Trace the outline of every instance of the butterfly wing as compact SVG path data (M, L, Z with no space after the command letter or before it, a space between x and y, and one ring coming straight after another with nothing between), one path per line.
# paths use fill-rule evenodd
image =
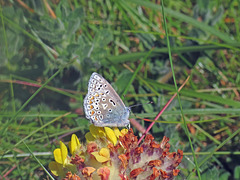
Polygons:
M127 126L129 123L128 116L129 118L130 109L125 106L123 102L119 96L109 83L100 75L94 72L91 76L88 85L88 93L85 98L84 101L84 108L86 116L95 126L118 126L116 127L123 126Z

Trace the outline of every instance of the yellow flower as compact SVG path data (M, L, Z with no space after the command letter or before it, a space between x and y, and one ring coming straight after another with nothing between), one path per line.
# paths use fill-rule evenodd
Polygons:
M76 171L76 167L72 164L70 162L70 158L68 158L68 152L67 148L63 142L61 140L60 142L60 148L55 149L53 153L54 155L55 162L53 162L53 161L49 163L49 168L54 175L57 176L64 177L67 171L71 171L74 172Z
M92 132L87 132L85 136L85 137L87 141L87 142L94 141L96 138L90 133Z
M100 148L102 149L98 152L92 152L91 154L95 157L98 162L102 163L106 162L110 160L110 153L109 149L105 148Z
M71 142L70 140L69 145L70 153L73 155L77 154L80 155L81 154L81 150L80 149L81 145L79 141L77 136L74 134L73 134L71 138Z
M111 142L112 142L114 146L115 146L117 142L117 138L114 132L111 128L107 127L104 127L104 128L106 135L107 139Z
M53 161L49 163L49 169L51 170L52 174L54 174L56 176L64 177L65 175L65 174L62 164L60 164L56 162Z
M128 129L122 129L121 132L122 136L123 136L128 133Z
M64 166L66 164L68 152L67 148L64 143L63 144L61 140L60 143L60 148L55 149L53 153L54 155L55 161L58 163L63 165Z
M125 136L123 135L127 134L128 130L124 128L124 130L123 128L120 133L120 130L116 127L114 127L113 130L117 138L121 137L119 136Z
M170 145L168 142L170 138L164 137L161 143L157 143L152 135L146 135L144 142L138 144L138 138L134 134L132 129L124 129L120 131L118 128L98 127L91 125L90 128L90 132L85 135L87 141L87 145L81 145L76 135L73 134L69 143L70 152L73 156L68 156L68 151L66 146L60 140L60 148L54 149L54 154L55 162L50 162L49 167L52 173L60 178L73 179L84 179L95 180L125 179L173 179L174 176L177 176L180 170L176 168L181 162L184 153L180 150L176 152L169 152Z
M117 143L119 137L125 135L128 131L127 129L123 129L122 128L121 133L117 127L116 129L116 127L112 129L108 127L97 127L93 125L90 125L90 132L86 133L85 137L87 140L87 142L94 141L98 139L99 140L101 140L101 143L105 144L107 146L109 143L110 142L115 146ZM108 141L105 140L107 139Z
M106 135L103 128L101 127L97 127L93 125L90 125L89 129L91 133L94 138L100 138L106 136Z
M119 136L123 136L122 135L120 131L117 127L114 127L113 130L117 138L119 138Z

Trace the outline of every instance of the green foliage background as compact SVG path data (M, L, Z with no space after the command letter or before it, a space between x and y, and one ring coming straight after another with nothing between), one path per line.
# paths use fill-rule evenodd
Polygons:
M139 117L153 119L175 92L173 76L179 87L189 74L190 78L187 84L180 93L180 104L176 97L161 117L159 122L154 125L151 132L158 142L165 135L169 137L172 150L182 149L184 153L184 158L179 168L181 171L177 179L240 179L240 152L239 137L240 127L239 119L240 111L240 58L239 53L240 43L240 5L238 0L214 1L199 0L195 1L164 1L164 10L167 23L164 27L162 9L160 1L121 0L89 1L80 0L64 1L38 1L28 0L24 1L27 7L19 1L1 1L0 48L0 151L1 159L0 174L1 178L18 179L42 179L48 176L41 166L48 168L48 164L53 158L52 152L58 145L59 139L67 143L72 133L76 133L84 141L84 135L88 130L89 125L83 113L83 101L84 95L87 91L87 82L92 72L97 72L103 75L113 86L129 106L143 102L143 106L133 108L131 118ZM40 162L30 156L26 144ZM188 134L184 125L182 117L184 117L190 133ZM149 122L139 121L144 127L148 127ZM197 155L195 161L192 154L193 149ZM171 60L174 68L174 75L170 65ZM133 126L135 133L140 136L137 129ZM169 49L173 55L169 59ZM169 37L170 47L166 45ZM165 27L168 31L168 35L165 34ZM153 104L146 104L149 100Z

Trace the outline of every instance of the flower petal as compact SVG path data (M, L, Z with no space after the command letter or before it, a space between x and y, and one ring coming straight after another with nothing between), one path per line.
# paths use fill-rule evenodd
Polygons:
M99 168L97 171L98 175L101 176L101 180L108 180L109 178L110 173L110 169L109 168L105 166L106 167Z
M118 128L116 127L114 127L113 130L117 138L120 138L118 137L123 135L122 134Z
M122 135L124 135L128 133L128 129L122 129L121 131Z
M56 162L53 162L53 161L49 163L49 169L51 170L52 174L54 174L56 176L64 177L65 175L65 171L64 173L62 164L60 164Z
M106 162L110 159L103 156L100 156L98 152L92 152L91 154L95 157L97 161L101 163Z
M90 132L94 138L101 137L102 137L106 136L104 132L104 129L101 127L97 127L93 125L89 125L91 126L89 128Z
M56 148L58 149L55 149L53 153L54 155L55 161L58 163L63 164L63 162L60 148Z
M93 178L88 178L86 177L91 177L93 172L96 170L95 168L91 167L86 167L82 169L82 173L85 178L87 179L91 179Z
M87 132L85 136L85 137L87 141L88 142L96 140L95 139L95 137L89 132Z
M97 161L102 163L105 162L106 162L110 160L110 153L109 149L105 148L103 148L98 152L92 152L91 154L95 157Z
M117 141L117 138L114 132L111 128L107 127L104 127L106 134L107 139L113 143L113 145L116 145Z
M68 151L67 148L64 143L63 144L61 140L60 142L60 148L55 149L53 153L54 153L54 157L56 162L60 164L63 164L64 166L65 162L65 161L67 158Z
M137 168L133 170L130 172L130 178L135 178L141 173L144 171L142 168Z
M100 152L99 150L99 155L103 156L107 158L110 158L110 153L109 149L105 148L101 148Z
M76 154L76 150L81 147L81 145L78 138L74 133L71 138L71 140L69 144L70 153L73 155Z
M61 140L60 143L60 147L62 155L62 159L64 160L67 159L68 151L66 146ZM63 162L64 162L64 161L63 160Z

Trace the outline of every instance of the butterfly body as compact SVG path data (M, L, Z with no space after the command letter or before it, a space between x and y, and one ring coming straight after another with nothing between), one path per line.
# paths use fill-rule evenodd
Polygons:
M86 116L87 120L88 119L96 126L102 127L107 126L115 127L128 126L129 124L129 120L128 120L130 112L130 108L125 106L123 102L119 96L109 83L100 75L94 72L91 76L89 80L88 87L88 92L84 100L84 109Z

